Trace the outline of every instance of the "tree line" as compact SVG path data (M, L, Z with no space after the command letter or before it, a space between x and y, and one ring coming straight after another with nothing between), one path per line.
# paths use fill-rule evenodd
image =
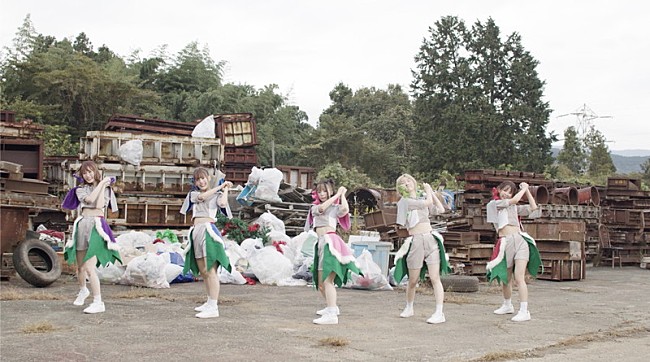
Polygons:
M96 49L83 31L74 39L59 39L37 33L28 14L10 46L4 48L0 64L2 108L15 111L18 118L30 118L46 127L46 153L50 155L76 154L78 140L88 131L101 129L112 114L135 114L143 117L182 121L195 121L209 114L249 112L256 117L259 144L256 148L261 166L270 166L273 153L275 164L315 167L321 177L332 177L345 186L392 187L400 173L408 172L425 179L452 178L467 169L486 168L507 168L556 175L564 170L551 156L551 145L558 137L546 132L551 110L543 98L544 84L536 70L538 62L522 45L520 35L513 33L504 37L493 20L466 25L464 21L454 16L443 17L428 29L428 34L415 55L416 68L412 70L413 79L409 91L390 83L385 89L366 87L354 90L343 83L335 84L329 95L331 103L319 117L316 128L310 125L306 114L273 84L258 86L223 82L225 62L212 59L208 47L191 42L176 54L170 54L164 44L144 58L138 50L123 58L104 44ZM597 166L599 177L616 171L611 167ZM570 170L591 175L597 171L581 166Z

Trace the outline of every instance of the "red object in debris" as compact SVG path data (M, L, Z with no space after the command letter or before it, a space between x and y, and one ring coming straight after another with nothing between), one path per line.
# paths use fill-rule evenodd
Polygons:
M273 241L272 245L276 248L277 251L283 254L283 250L282 250L280 245L286 245L288 244L284 241Z
M58 239L63 241L64 239L65 241L65 235L63 232L52 230L42 230L44 231L39 231L39 233L47 235Z

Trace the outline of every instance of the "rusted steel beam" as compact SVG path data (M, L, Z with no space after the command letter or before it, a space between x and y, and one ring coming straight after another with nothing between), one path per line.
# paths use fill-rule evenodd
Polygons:
M142 117L134 115L113 115L108 121L105 126L105 130L110 131L135 131L159 134L166 134L184 136L190 136L197 123L195 122L181 122Z

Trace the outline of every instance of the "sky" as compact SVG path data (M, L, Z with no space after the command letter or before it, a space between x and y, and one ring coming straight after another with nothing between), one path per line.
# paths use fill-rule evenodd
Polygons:
M337 0L319 1L297 0L190 0L184 1L114 0L110 1L46 0L0 0L0 47L11 47L13 38L28 13L37 33L71 39L84 31L95 48L104 44L124 59L138 49L142 57L148 57L154 49L167 45L170 54L175 54L192 41L209 48L213 60L226 62L224 81L261 88L272 83L295 105L308 114L310 123L315 126L321 112L330 105L329 93L339 81L354 90L364 87L386 89L389 84L398 84L409 92L415 65L414 58L425 38L429 38L429 28L444 16L457 16L468 25L492 18L501 31L502 40L515 31L521 35L523 45L539 63L537 69L539 78L545 82L544 99L552 110L547 131L562 136L566 127L578 125L586 110L596 118L590 121L608 140L611 151L643 149L648 151L630 155L650 156L650 22L647 18L650 2L636 0L602 1L569 1L419 0L391 1Z

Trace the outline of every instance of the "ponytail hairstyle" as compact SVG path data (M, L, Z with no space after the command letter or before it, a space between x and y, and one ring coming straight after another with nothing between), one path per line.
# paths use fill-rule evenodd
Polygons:
M334 194L334 180L330 178L319 180L319 181L315 182L315 186L312 192L312 197L314 201L313 204L320 204L320 200L318 196L319 192L324 190L327 191L328 196L327 199L331 198Z
M514 182L510 181L505 181L503 182L497 186L497 190L500 191L504 190L507 188L509 188L511 192L512 195L514 195L517 189L517 188Z

